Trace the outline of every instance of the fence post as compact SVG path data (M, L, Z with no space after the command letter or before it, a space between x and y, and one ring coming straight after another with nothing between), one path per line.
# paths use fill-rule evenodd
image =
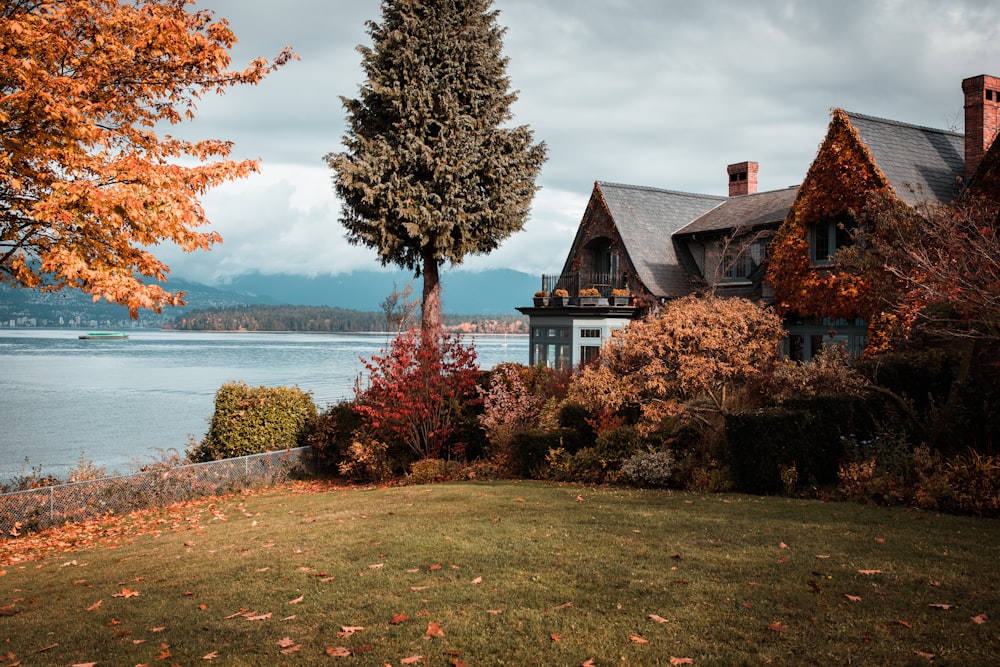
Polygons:
M54 523L55 519L54 514L54 487L50 487L49 491L50 501L50 522Z

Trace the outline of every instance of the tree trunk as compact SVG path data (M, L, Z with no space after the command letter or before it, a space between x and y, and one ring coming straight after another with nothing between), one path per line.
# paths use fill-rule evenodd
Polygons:
M440 328L442 316L441 291L438 263L431 248L425 246L422 252L423 265L422 269L423 281L421 327L422 334L426 334L436 331Z

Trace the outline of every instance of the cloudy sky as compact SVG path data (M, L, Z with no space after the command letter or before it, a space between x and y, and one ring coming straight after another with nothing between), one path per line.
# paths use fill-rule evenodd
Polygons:
M595 180L720 195L727 193L726 165L747 160L760 162L759 189L777 189L800 183L823 137L832 107L942 129L963 130L962 78L982 74L1000 75L1000 4L992 0L739 0L494 0L507 31L504 43L513 87L520 92L513 122L530 126L549 151L528 224L490 255L466 259L467 269L511 268L536 274L558 272ZM207 254L162 253L177 276L213 283L246 271L333 274L379 267L372 250L347 245L324 154L340 150L345 124L340 96L355 97L363 78L356 46L369 43L364 21L381 18L378 0L285 0L277 4L231 0L198 0L197 5L227 19L240 42L233 50L234 68L258 56L270 58L290 44L300 57L257 86L202 100L196 121L183 129L184 136L233 140L235 158L261 158L262 173L213 191L203 201L214 227L226 240Z

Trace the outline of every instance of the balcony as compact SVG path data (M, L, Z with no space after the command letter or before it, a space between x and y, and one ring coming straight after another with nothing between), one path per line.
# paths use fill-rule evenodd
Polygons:
M633 304L625 274L589 273L578 272L569 274L542 276L542 289L536 295L534 301L535 307L567 307L571 306L594 307L628 307Z

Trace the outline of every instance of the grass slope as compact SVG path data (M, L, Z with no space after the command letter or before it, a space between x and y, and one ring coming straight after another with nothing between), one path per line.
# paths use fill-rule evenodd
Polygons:
M49 665L96 664L355 665L759 665L990 665L1000 656L1000 530L996 521L852 505L733 495L708 496L611 488L596 489L540 483L472 483L365 490L302 484L182 505L87 527L77 526L0 545L0 664Z

